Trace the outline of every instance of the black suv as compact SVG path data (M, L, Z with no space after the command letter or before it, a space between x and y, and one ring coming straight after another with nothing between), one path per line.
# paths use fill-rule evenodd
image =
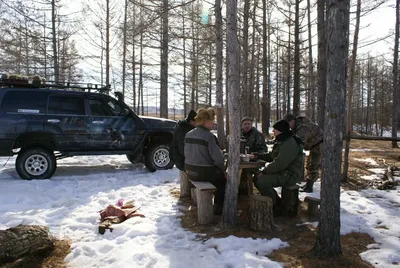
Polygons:
M56 170L56 160L61 158L80 155L99 155L126 154L128 159L133 163L143 162L150 171L173 168L174 163L170 157L169 149L173 139L173 130L176 125L176 121L164 119L138 116L119 98L109 97L107 87L79 86L63 85L64 89L60 89L60 85L55 86L33 84L29 81L16 83L9 79L0 79L0 156L11 156L18 153L16 161L16 170L22 179L43 179L50 178Z

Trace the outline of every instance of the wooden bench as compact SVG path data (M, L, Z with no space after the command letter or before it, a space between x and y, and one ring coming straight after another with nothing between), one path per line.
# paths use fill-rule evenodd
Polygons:
M281 198L281 202L282 214L285 216L293 217L297 216L298 212L298 208L300 203L299 198L299 187L298 185L294 185L292 186L288 186L282 187Z
M188 179L188 177L185 171L181 171L179 172L180 180L180 197L182 198L186 197L190 197L191 193L191 185Z
M316 216L320 213L319 212L320 199L318 198L307 196L306 198L305 196L304 202L308 203L308 206L307 211L308 215L312 216Z
M209 182L205 182L195 181L189 180L195 188L192 188L192 197L197 205L197 209L198 221L199 224L208 224L212 221L214 217L213 208L213 192L216 191L216 187Z

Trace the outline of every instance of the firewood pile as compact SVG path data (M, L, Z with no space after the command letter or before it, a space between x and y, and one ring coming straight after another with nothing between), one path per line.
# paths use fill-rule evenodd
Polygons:
M391 166L393 167L388 166L385 172L381 178L371 181L369 186L375 189L382 190L390 190L395 189L399 182L398 180L395 180L395 177L400 177L400 167Z

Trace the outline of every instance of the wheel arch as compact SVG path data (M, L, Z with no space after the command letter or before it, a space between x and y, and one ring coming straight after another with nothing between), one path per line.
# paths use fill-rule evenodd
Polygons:
M15 140L12 149L21 148L21 150L30 149L28 148L36 147L40 147L50 151L53 152L58 150L58 145L55 139L53 134L46 132L29 132L19 135Z

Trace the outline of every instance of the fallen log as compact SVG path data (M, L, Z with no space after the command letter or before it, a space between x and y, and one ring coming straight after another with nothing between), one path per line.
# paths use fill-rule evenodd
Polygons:
M4 267L18 267L14 265L6 266L5 264L16 262L22 263L25 257L45 254L51 252L54 248L54 244L55 240L49 231L49 228L45 226L33 225L20 225L4 230L0 230L0 266L5 265Z

